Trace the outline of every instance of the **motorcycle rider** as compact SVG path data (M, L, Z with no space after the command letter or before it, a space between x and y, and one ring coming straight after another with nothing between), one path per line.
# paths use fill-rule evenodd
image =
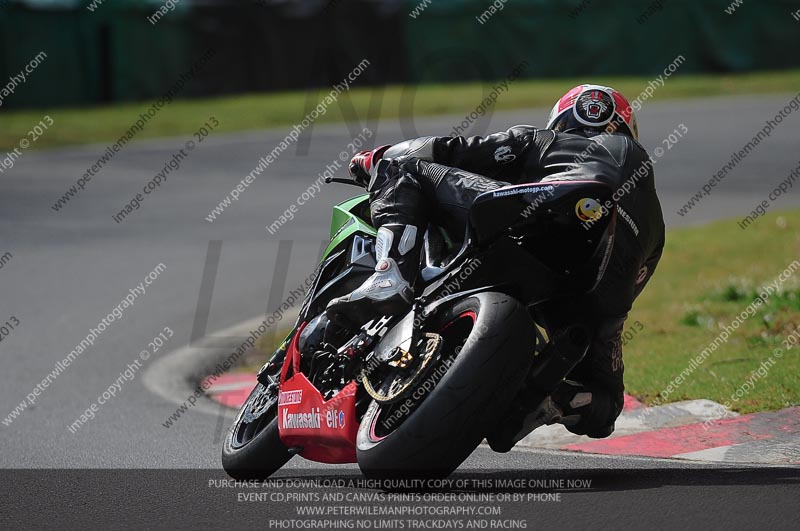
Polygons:
M508 185L554 181L598 181L613 187L619 215L613 248L605 273L593 291L579 296L563 297L546 303L541 310L548 331L579 322L590 334L590 350L549 399L546 423L562 422L571 432L597 438L610 436L623 406L623 371L621 333L631 305L652 276L664 246L664 221L655 189L652 162L638 140L637 122L628 100L611 87L585 84L573 88L555 103L545 129L522 125L484 137L423 137L357 154L350 164L351 175L369 190L372 220L377 228L375 273L351 294L330 301L327 314L366 322L370 316L392 314L406 310L415 296L413 287L419 272L422 235L431 221L463 234L470 205L479 194ZM508 451L525 433L507 433L488 440L499 451Z

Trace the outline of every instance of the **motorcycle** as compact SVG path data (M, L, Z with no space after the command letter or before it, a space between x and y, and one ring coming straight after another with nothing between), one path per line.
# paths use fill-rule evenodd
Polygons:
M480 194L471 206L465 235L452 234L440 225L431 224L425 233L413 306L403 315L375 315L369 322L354 324L331 319L324 313L329 300L353 291L374 272L376 230L371 224L367 194L354 197L334 207L329 241L291 333L258 372L258 382L241 408L223 443L222 463L226 472L236 479L267 478L296 455L321 463L356 463L367 477L404 476L443 477L453 472L486 438L522 419L528 431L547 421L545 417L524 413L536 409L586 353L589 339L580 326L548 331L537 317L537 306L557 296L592 290L601 277L613 246L616 207L599 215L599 205L612 204L610 188L595 182L567 181L507 186Z

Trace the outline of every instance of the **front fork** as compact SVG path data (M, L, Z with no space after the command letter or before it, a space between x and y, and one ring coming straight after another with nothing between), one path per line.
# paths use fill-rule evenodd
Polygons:
M275 382L271 377L275 372L281 368L287 355L288 349L294 337L298 332L300 326L295 326L282 343L275 351L265 364L260 368L257 374L257 380L266 387L274 384Z

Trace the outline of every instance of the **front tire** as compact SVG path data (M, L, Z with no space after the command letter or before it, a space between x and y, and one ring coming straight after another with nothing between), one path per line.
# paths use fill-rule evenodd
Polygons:
M533 360L536 337L533 321L524 307L509 295L490 292L477 294L455 302L450 308L439 310L440 316L432 331L441 331L444 341L441 353L442 360L452 357L451 364L432 390L411 406L412 412L397 422L398 412L416 395L416 391L402 403L386 407L373 400L361 422L357 439L357 463L367 477L402 476L442 477L450 474L472 453L509 405L520 388ZM472 327L462 329L461 339L444 334L459 324L465 315L473 318Z
M277 392L271 393L260 383L258 383L241 409L223 444L222 463L224 470L234 479L262 479L268 477L283 466L293 456L280 439L277 418L278 405Z

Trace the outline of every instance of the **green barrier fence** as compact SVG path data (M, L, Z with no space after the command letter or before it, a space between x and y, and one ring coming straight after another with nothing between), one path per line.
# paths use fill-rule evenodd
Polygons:
M800 58L794 51L800 48L800 22L790 14L800 6L790 0L745 1L730 15L724 10L730 7L730 0L656 0L651 2L628 0L511 0L490 2L475 0L454 0L446 2L432 0L429 5L406 22L406 39L409 82L428 82L503 78L523 59L530 64L523 77L565 77L603 75L657 75L679 55L686 57L680 72L729 72L800 67ZM423 4L419 0L406 0L405 9L410 15Z
M149 19L167 0L96 0L92 11L87 0L0 0L0 90L41 51L47 56L21 85L0 100L0 112L9 108L103 103L159 97L208 49L215 51L214 60L193 75L180 96L196 96L323 87L339 82L362 58L371 63L358 85L503 79L525 60L524 78L613 75L656 75L681 55L680 73L727 72L800 67L800 15L792 16L799 6L792 0L743 1L732 14L725 13L730 3L724 0L441 0L297 0L273 3L267 0L178 0L174 9L154 23Z

